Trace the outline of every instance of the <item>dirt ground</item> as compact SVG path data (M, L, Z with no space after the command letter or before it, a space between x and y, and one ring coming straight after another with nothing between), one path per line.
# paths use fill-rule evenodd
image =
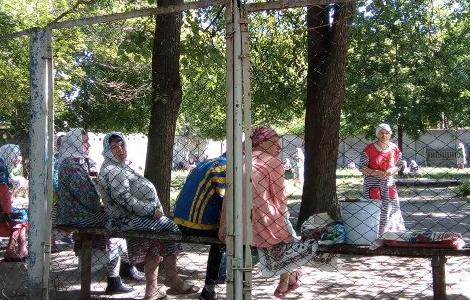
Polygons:
M430 259L398 258L386 257L361 257L345 255L340 255L337 260L336 265L326 271L313 267L303 267L302 287L285 297L289 299L432 299L432 278L430 264ZM79 299L79 277L78 260L70 250L66 250L52 255L50 281L50 299L65 300ZM446 273L448 299L470 299L470 257L448 258ZM20 263L0 263L0 276L2 280L2 299L24 299L27 294L27 275L25 265ZM182 277L202 288L205 274L206 255L201 253L206 251L201 247L180 256L178 263ZM145 285L127 280L126 283L133 285L137 291L131 293L113 296L105 295L104 290L106 286L104 268L93 274L92 293L93 299L142 299ZM252 293L254 299L274 299L273 292L277 283L277 278L266 279L261 277L255 268ZM225 285L218 285L219 299L225 299ZM181 297L169 296L168 299L197 299L197 294ZM165 280L162 276L159 284Z
M303 267L304 275L301 280L301 287L285 298L290 299L432 299L432 279L430 259L383 257L363 257L342 255L337 258L336 264L327 271L308 266ZM462 199L448 199L436 196L434 201L416 201L412 199L402 199L402 209L407 228L420 229L424 228L463 232L466 243L470 244L470 215L469 202ZM49 283L50 299L65 300L78 299L80 286L78 260L69 246L61 245L63 251L51 255L50 281ZM470 257L451 257L447 259L446 271L447 293L449 299L470 299ZM28 290L26 265L21 263L8 263L0 262L0 299L26 299ZM182 277L202 288L204 281L208 249L206 246L196 246L185 251L180 257L178 263ZM92 293L94 299L142 299L144 292L144 284L126 280L125 282L134 286L135 292L121 295L111 296L104 294L106 283L105 269L95 262L95 267L99 270L93 274ZM255 267L252 294L252 299L275 299L273 293L277 283L277 278L261 278ZM288 203L292 212L291 217L296 218L296 212L299 208L299 201ZM218 285L219 299L225 299L225 285ZM180 297L169 296L168 299L197 299L197 295ZM2 239L0 248L4 249L6 240ZM165 280L161 277L159 285Z

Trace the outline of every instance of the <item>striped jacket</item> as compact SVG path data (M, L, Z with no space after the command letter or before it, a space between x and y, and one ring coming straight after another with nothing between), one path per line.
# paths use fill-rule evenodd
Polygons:
M176 201L174 212L174 220L176 224L193 229L206 230L213 230L219 228L220 214L225 193L226 179L226 156L223 155L216 158L202 161L194 168L188 176Z

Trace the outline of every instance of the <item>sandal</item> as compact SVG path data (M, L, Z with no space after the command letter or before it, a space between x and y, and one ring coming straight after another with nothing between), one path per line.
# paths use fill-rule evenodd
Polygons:
M192 284L189 284L184 281L182 281L179 285L169 288L166 293L169 295L183 295L194 294L199 292L199 288Z
M281 299L284 299L286 295L289 291L289 287L287 290L283 291L281 291L279 285L278 285L274 292L274 296Z
M303 274L301 270L300 269L291 273L291 277L293 274L295 277L295 282L293 283L289 283L288 291L292 291L296 289L300 286L300 278L301 278Z
M290 290L289 282L287 280L287 284L286 286L285 282L286 284L285 279L284 280L280 281L274 292L274 296L281 299L284 299L286 295ZM281 290L281 283L283 283L282 286L286 287L284 291ZM289 277L286 279L289 280Z
M160 288L154 296L156 297L145 297L141 300L162 300L167 299L167 294L163 291L161 291Z

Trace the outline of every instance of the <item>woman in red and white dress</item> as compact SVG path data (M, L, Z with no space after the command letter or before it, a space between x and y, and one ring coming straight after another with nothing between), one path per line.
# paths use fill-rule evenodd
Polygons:
M393 176L398 170L401 163L402 154L396 144L390 142L392 131L389 125L382 123L377 126L376 131L377 141L367 145L361 154L360 158L359 169L365 177L364 178L363 192L365 197L374 200L382 202L379 230L379 234L390 231L400 231L405 230L404 220L401 213L398 195L394 177Z

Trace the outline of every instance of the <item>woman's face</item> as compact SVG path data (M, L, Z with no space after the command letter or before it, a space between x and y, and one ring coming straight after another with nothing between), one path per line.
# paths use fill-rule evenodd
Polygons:
M269 139L261 143L260 146L265 152L270 154L275 157L279 155L281 151L280 140L279 136L274 136Z
M111 150L114 157L120 162L124 162L126 159L127 155L127 151L125 147L125 145L123 141L112 141L110 144Z
M391 137L390 132L385 129L382 129L378 132L377 136L378 140L383 143L385 143L389 142L390 138Z

